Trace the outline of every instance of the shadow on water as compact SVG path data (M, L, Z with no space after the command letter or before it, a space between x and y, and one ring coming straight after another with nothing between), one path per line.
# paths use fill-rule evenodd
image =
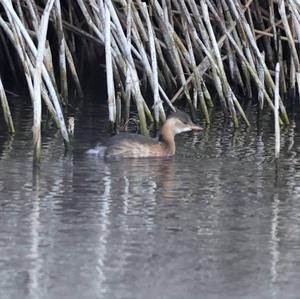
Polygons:
M241 129L237 131L222 124L222 116L217 114L211 126L199 135L186 134L177 137L177 155L170 159L125 160L109 163L95 156L85 155L85 150L106 139L105 118L99 116L100 106L90 104L77 119L73 152L65 156L60 136L47 135L43 140L43 160L40 168L32 169L31 126L31 116L21 122L22 131L10 138L2 131L0 138L0 188L1 192L0 207L0 298L145 298L199 298L199 293L204 298L297 298L299 293L300 231L299 217L300 211L300 167L298 151L299 134L297 126L282 133L281 156L278 164L273 160L274 144L272 121L266 117L261 128Z

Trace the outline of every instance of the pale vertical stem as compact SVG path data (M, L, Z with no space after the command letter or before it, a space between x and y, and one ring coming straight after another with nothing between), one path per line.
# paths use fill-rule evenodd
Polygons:
M132 26L134 23L137 28L138 28L139 34L144 42L147 41L148 41L146 29L139 13L140 11L139 7L141 3L141 1L135 1L133 6L132 4L131 6L131 10ZM126 1L124 0L125 4L124 7L127 7Z
M196 20L196 24L198 28L198 30L201 34L201 40L202 38L204 44L207 49L211 49L211 44L210 39L201 17L197 6L195 2L193 1L189 1L190 8L193 12L195 16ZM213 82L220 100L224 113L227 113L227 106L222 88L222 86L220 78L217 72L216 65L215 67L214 63L210 63L211 65L211 70L213 78ZM201 67L200 69L198 65L197 70L197 71L202 78L202 76L200 73ZM187 12L185 8L186 14L188 14L188 10ZM195 77L198 74L194 74ZM192 23L191 19L189 22ZM190 18L189 15L188 18Z
M36 35L38 35L38 28L40 21L40 17L36 4L33 0L26 0L27 5L27 9L28 9L30 13L30 17L27 18L29 23L32 24L33 27ZM48 44L46 47L46 51L44 57L44 63L53 85L55 89L56 94L58 95L58 90L56 84L56 80L54 75L53 68L52 57L50 47ZM32 53L33 54L29 53L28 54L32 61L35 59L31 56L33 55L35 56L35 55L32 51ZM23 20L22 19L22 24L24 25L27 24L23 22Z
M166 89L171 90L172 90L173 87L176 86L176 80L173 74L172 73L170 68L166 60L165 59L160 42L157 38L155 38L155 42L157 55L159 59L159 64L161 65L160 70L161 68L162 75L166 83Z
M74 135L75 123L75 118L73 117L69 117L68 120L68 132L71 139L73 139Z
M126 31L126 38L129 45L131 42L131 35L132 19L132 13L131 6L132 0L128 0L127 5L127 14L126 29L127 33Z
M26 56L23 45L21 45L21 42L20 37L17 32L17 28L14 25L10 27L8 25L3 19L0 15L0 25L8 37L10 41L15 48L20 58L24 71L24 73L28 87L29 93L32 99L33 97L33 88L31 79L31 75L29 67L31 64L30 60ZM8 18L9 19L11 24L14 24L9 13L8 16L7 14Z
M111 27L110 23L111 21L110 12L108 7L106 3L105 4L105 30L104 34L105 38L105 52L106 70L106 74L108 99L109 119L110 122L112 127L114 126L116 119L116 109L115 92L114 85L113 70L112 63L111 42Z
M297 7L294 1L293 0L289 0L289 7L292 13L292 16L295 22L295 28L297 32L298 40L300 40L300 36L299 32L300 28L299 29L300 21L300 8L297 8Z
M1 77L0 78L0 98L2 106L4 117L5 122L7 126L9 132L13 134L14 132L15 134L15 130L10 110L5 92L2 82Z
M198 107L198 93L196 88L195 87L196 83L195 82L193 89L193 96L192 94L193 98L192 96L193 100L193 104L196 110ZM204 99L203 95L203 91L202 94L202 96Z
M273 50L272 50L269 37L263 35L262 40L264 44L264 48L266 53L266 60L273 66L274 66L273 55ZM257 26L263 31L267 30L266 29L265 27L261 9L261 6L258 0L255 0L254 3L254 8L256 12ZM248 9L249 12L252 12L252 9Z
M146 17L146 21L148 30L149 43L151 60L152 78L153 91L154 101L154 112L155 120L158 125L159 121L159 117L161 111L163 118L164 120L165 118L164 112L161 100L159 94L159 88L158 75L157 68L158 70L156 52L154 37L154 33L149 15L146 3L143 3L144 12Z
M10 41L14 46L16 51L18 54L24 70L24 73L28 87L29 93L32 99L33 97L33 88L31 78L33 74L34 70L34 68L27 54L23 51L19 40L17 35L14 35L12 31L8 26L3 20L0 16L0 25L8 37ZM51 101L50 101L48 92L45 87L42 87L42 95L46 105L56 124L57 128L61 127L60 126L60 123L56 112Z
M41 92L42 93L42 97L54 121L57 128L60 128L60 122L57 115L54 107L49 97L48 91L43 82ZM32 68L33 70L33 67Z
M285 1L283 0L278 0L278 8L282 21L283 21L284 29L288 39L291 51L292 56L295 64L296 70L296 72L300 72L300 64L299 59L295 45L294 39L291 31L286 13L285 6Z
M117 129L114 129L118 132L120 127L121 121L121 116L122 112L121 105L121 91L118 91L116 95L116 124L115 128Z
M194 54L191 40L188 25L185 19L182 19L183 31L185 33L185 37L189 53L193 71L194 75L195 74L194 78L195 84L195 91L197 91L198 92L194 92L194 106L197 110L198 95L199 97L200 103L205 117L206 123L210 124L210 120L207 107L205 101L201 84L201 81L203 81L202 77L199 73L198 68L197 70L196 60Z
M275 132L275 158L279 158L280 150L280 133L279 114L279 92L280 72L280 64L278 63L276 64L275 73L275 94L274 107L275 105L274 112Z
M206 100L208 107L212 108L213 106L214 108L214 104L213 102L209 91L203 79L202 84L202 88L205 100Z
M300 10L298 10L293 1L289 1L289 7L292 13L293 24L293 28L296 32L298 40L299 43L300 39Z
M99 7L99 17L102 25L101 25L102 27L101 28L103 29L105 17L104 13L105 9L104 8L104 4L103 0L97 0L97 4Z
M253 49L254 53L256 56L264 66L266 83L267 83L273 94L275 86L275 85L270 73L270 72L266 64L263 62L261 54L255 39L253 35L249 25L246 20L241 7L240 3L236 0L230 0L229 3L233 13L235 17L240 23L243 27L245 33ZM289 124L289 121L287 113L285 108L280 98L280 107L282 114L282 116L286 124Z
M59 120L61 132L66 146L67 147L69 142L69 138L60 104L54 87L51 81L49 74L44 65L42 65L42 75L46 86L50 95L57 114L57 119ZM2 5L6 8L7 13L13 20L20 33L26 42L32 54L36 57L37 55L37 51L36 47L28 33L15 11L11 3L7 0L2 0ZM30 93L33 99L33 94L30 79L26 77L28 84Z
M126 70L125 89L125 127L127 130L127 125L129 120L130 110L131 92L132 86L130 73L129 68L128 66ZM131 47L131 33L132 27L131 29L132 23L132 13L131 6L132 0L127 1L127 17L126 36L127 42L130 47Z
M65 41L66 57L68 62L69 68L76 86L77 90L78 93L81 98L83 97L83 93L81 85L76 69L75 64L73 59L72 54L66 42Z
M170 17L169 16L170 13L169 8L166 3L166 0L162 0L161 3L162 8L164 12L164 14L165 22L168 23L174 18ZM174 27L174 24L171 24L172 27Z
M105 23L104 19L101 18L100 7L99 8L95 0L89 0L89 13L91 17L92 17L95 23L96 27L102 31L103 31L103 20Z
M81 0L77 0L77 2L85 18L87 23L95 33L101 42L104 44L104 38L103 34L97 27L94 23L86 7L86 4Z
M287 87L285 78L286 74L284 66L285 65L285 61L283 57L282 40L280 39L278 39L278 43L277 47L278 53L278 61L280 64L281 71L280 74L280 85L281 93L283 96L286 95L287 91Z
M25 20L23 12L21 5L20 0L17 0L16 6L17 4L17 10L20 17L20 18L25 25Z
M247 46L245 46L244 52L245 50L245 55L247 58L253 70L255 70L255 66L254 61L250 48ZM248 71L247 73L246 82L247 90L247 94L248 98L252 98L252 90L250 76L248 76Z
M293 27L296 32L298 40L300 40L300 10L297 10L297 9L294 2L290 0L289 1L289 7L292 13L293 25ZM299 65L299 70L297 70L296 77L297 84L298 88L298 94L300 94L300 67ZM294 38L292 42L294 43Z
M36 60L35 71L33 77L34 94L33 103L33 132L34 154L34 161L38 163L41 157L41 119L42 113L41 98L41 85L42 81L41 77L45 47L46 37L48 26L49 17L52 7L54 3L54 0L48 0L45 8L43 13L40 25L38 39L38 47L37 51Z
M68 103L68 87L66 63L66 57L65 40L62 21L61 9L60 0L55 0L55 1L56 23L59 47L59 55L60 77L60 88L62 96L64 103Z
M167 49L168 55L169 53L170 58L174 60L174 64L173 67L182 85L184 86L186 85L186 81L184 73L183 68L178 51L174 38L174 30L170 24L171 23L165 23L165 19L166 17L163 10L160 5L158 1L153 1L153 7L156 11L157 15L157 20L160 28L164 37ZM187 90L185 88L185 92L189 102L191 104Z
M240 37L243 37L242 30L241 28L237 26L238 20L234 21L233 17L230 12L228 5L228 1L222 0L221 0L224 13L224 19L225 21L233 26L233 28L232 32L233 38L238 46L242 51L243 47L243 43ZM245 84L242 81L242 79L240 71L238 66L236 64L235 72L236 70L236 75L238 79L241 86L242 86L246 85L246 89L244 89L247 93L249 97L249 95L251 87L250 75L248 70L244 62L245 61L241 61L240 69L244 76ZM225 24L225 23L226 22L222 21L222 25ZM245 5L244 10L245 12L246 7Z
M25 1L27 5L27 7L30 13L31 19L30 17L33 26L36 33L38 32L38 28L39 20L38 15L35 10L33 5L32 0L25 0Z
M113 22L115 26L115 31L119 40L119 42L122 46L121 51L122 49L122 55L126 57L126 62L128 62L127 66L129 69L132 81L133 91L134 96L139 116L140 127L142 134L148 134L148 131L146 119L146 113L150 120L152 118L151 114L145 102L141 92L139 83L139 79L131 51L127 43L126 37L123 30L122 26L115 10L114 6L110 0L106 0L106 5L108 6L111 16Z
M158 80L157 63L156 52L154 40L152 27L150 19L148 12L146 3L143 3L144 10L146 18L146 22L147 24L149 41L150 53L151 60L152 78L153 91L154 103L154 115L156 123L157 125L159 122L159 113L161 101L159 95L159 87Z
M124 118L125 124L125 128L127 128L127 124L129 120L130 112L131 93L132 88L131 77L129 67L128 67L126 71L125 88L125 114Z
M217 16L217 19L220 19L214 8L208 0L206 0L207 6L206 4L202 2L201 5L203 13L207 17L204 17L205 22L208 28L209 33L210 37L212 40L212 44L216 54L216 60L218 64L220 69L221 77L223 84L224 92L225 96L227 93L229 107L232 112L233 121L236 127L238 125L238 121L234 107L232 107L232 103L234 103L248 127L250 124L239 102L233 92L228 82L221 57L221 56L218 45L216 42L216 39L211 25L210 18L209 18L207 5L209 5L211 10L213 14ZM221 25L225 25L222 22L221 20ZM227 31L225 28L225 32Z
M294 40L288 20L286 13L285 6L285 1L281 0L279 0L278 3L278 8L281 18L283 22L284 29L288 39L291 52L294 62L296 73L296 80L298 88L298 92L300 93L300 63L297 51Z
M46 41L45 53L44 62L45 67L47 70L49 74L49 76L54 87L58 95L58 89L57 89L55 76L53 62L52 54L50 46L48 41Z
M143 15L144 19L149 19L148 23L150 24L152 32L150 37L146 36L144 43L148 43L151 37L154 42L150 41L152 45L150 49L151 54L151 48L153 49L155 57L156 68L155 73L156 71L156 79L154 78L153 67L150 63L148 59L149 55L147 54L146 49L143 44L140 37L139 32L137 29L137 24L133 24L132 30L133 34L133 39L136 46L139 50L141 57L141 62L143 65L152 89L154 95L155 93L155 88L158 88L162 97L171 108L173 109L164 91L160 85L158 81L157 58L161 52L159 43L155 42L156 36L152 24L151 24L149 14L147 8L142 4L144 3L139 1L140 10ZM160 119L164 122L165 120L165 114L161 100L160 102L159 100L158 105ZM157 84L157 86L154 85Z
M255 81L258 87L262 89L264 93L264 95L270 107L274 110L274 106L272 101L269 95L266 90L261 83L257 75L256 70L253 70L253 69L242 51L242 50L237 43L233 38L230 33L226 28L225 26L216 13L212 6L210 6L211 10L215 17L219 22L219 24L221 27L234 48L236 52L239 57L245 64L252 77ZM270 75L269 72L270 71L266 72L266 66L263 60L262 59L260 52L259 53L259 62L263 65L265 73ZM284 113L285 109L281 109L284 111L281 113ZM288 118L286 118L287 124L288 122ZM273 85L274 83L272 79Z
M263 65L261 63L257 62L258 66L257 65L258 72L258 76L260 81L262 85L262 87L259 87L258 90L258 98L259 106L260 110L263 110L264 102L264 93L263 91L265 87L265 74ZM265 55L264 52L262 55L264 59Z
M291 92L293 98L294 98L296 93L296 88L295 84L296 80L296 73L294 61L292 57L290 57L290 68L289 77L290 87L289 85Z
M228 104L231 114L232 119L235 126L236 127L240 126L239 125L238 120L234 106L233 102L234 100L233 94L231 89L228 83L223 64L221 56L219 49L213 30L210 20L208 10L207 4L203 2L201 2L201 6L204 20L205 23L213 46L216 63L220 72L220 79L222 80L223 90L225 96L228 102ZM249 125L249 124L246 117L245 119L247 124Z

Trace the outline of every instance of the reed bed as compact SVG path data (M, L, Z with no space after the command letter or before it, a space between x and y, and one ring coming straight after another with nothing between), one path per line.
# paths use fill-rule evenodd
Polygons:
M42 106L49 111L67 146L70 141L65 121L69 116L62 110L67 104L72 82L78 95L83 98L80 75L80 56L78 48L85 48L90 61L101 60L105 51L105 65L103 69L107 79L107 100L110 123L113 129L125 128L132 110L137 110L141 134L148 134L149 127L153 122L157 126L164 121L168 110L176 110L175 106L187 106L194 119L199 111L207 125L211 122L209 110L219 104L226 117L231 119L235 127L239 127L241 122L250 125L244 108L249 100L256 104L259 110L276 112L274 104L275 92L279 110L278 124L290 124L285 106L300 95L300 72L299 51L300 29L300 1L290 0L150 0L145 2L140 0L77 0L71 1L47 0L0 0L0 45L2 54L8 62L10 73L14 74L22 70L32 102L34 114L34 141L36 156L40 157L40 146ZM15 131L4 89L0 80L0 93L5 121L10 132ZM53 44L47 40L46 32L50 29L55 33L57 42ZM275 64L280 70L277 87L275 87Z

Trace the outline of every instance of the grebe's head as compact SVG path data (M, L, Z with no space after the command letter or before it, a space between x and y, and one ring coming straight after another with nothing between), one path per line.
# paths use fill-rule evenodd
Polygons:
M174 135L179 134L183 132L186 132L194 130L197 131L202 130L202 128L193 123L190 117L187 113L178 110L178 111L171 113L167 120L167 123L171 125L174 129Z

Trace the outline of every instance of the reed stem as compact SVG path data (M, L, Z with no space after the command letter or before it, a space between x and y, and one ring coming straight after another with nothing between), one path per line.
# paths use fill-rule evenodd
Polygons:
M279 114L279 93L280 73L280 64L278 63L276 64L275 73L275 98L274 100L275 104L274 113L275 133L275 158L279 158L280 150L280 133Z
M33 105L34 117L34 145L39 153L41 111L42 103L49 111L67 146L70 140L64 119L69 119L66 108L63 115L62 106L68 103L72 85L79 96L83 98L82 81L82 69L86 64L89 70L94 65L106 73L107 100L109 120L115 129L121 124L127 124L132 111L137 111L141 134L147 134L152 122L163 122L169 110L177 110L174 105L187 106L194 118L199 109L207 125L211 122L209 108L220 104L225 116L230 116L235 127L245 124L250 125L242 104L257 99L261 114L269 110L275 113L275 93L278 88L278 123L290 124L286 109L287 93L296 98L300 95L300 63L298 46L300 39L300 1L290 0L202 0L148 0L88 0L63 1L55 0L40 1L30 0L0 0L0 50L14 79L19 79L18 70L22 70ZM14 130L4 90L6 82L0 67L0 75L3 81L0 85L1 101L8 130ZM280 63L280 82L277 87L274 81L274 62ZM105 66L99 64L105 57ZM49 27L51 34L45 37ZM50 3L54 9L49 9Z

